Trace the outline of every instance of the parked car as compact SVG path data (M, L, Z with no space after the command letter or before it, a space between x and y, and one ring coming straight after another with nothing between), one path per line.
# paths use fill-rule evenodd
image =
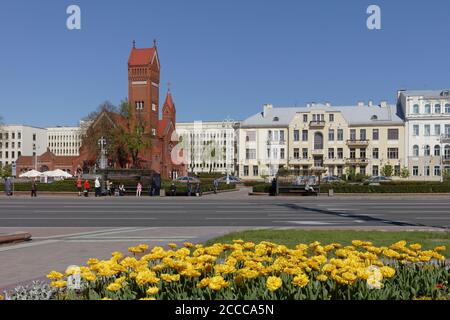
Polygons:
M200 181L199 179L194 177L188 176L181 176L174 180L174 182L176 182L187 183L188 181L192 184L199 183Z
M320 182L325 183L329 183L327 184L336 183L343 183L344 181L340 178L336 176L326 176L320 180L322 181Z
M388 177L382 176L372 176L363 182L365 183L363 184L376 184L390 182L392 181L392 179Z
M238 178L234 176L230 176L228 177L229 181L230 184L234 184L241 183L241 180ZM226 183L227 181L227 177L226 176L216 179L219 183Z

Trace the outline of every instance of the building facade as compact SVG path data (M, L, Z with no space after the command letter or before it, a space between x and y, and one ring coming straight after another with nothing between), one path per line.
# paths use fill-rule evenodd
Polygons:
M378 106L361 102L354 106L332 106L328 104L309 104L305 107L291 108L274 108L270 105L264 106L263 112L253 116L243 122L240 131L239 161L241 165L240 176L244 179L260 179L274 176L279 168L283 167L296 171L300 174L307 172L313 172L317 174L340 176L351 173L365 175L380 175L383 167L390 164L394 170L394 175L400 176L402 168L406 166L406 160L403 143L404 135L404 126L397 107L383 102Z
M208 121L180 122L176 124L176 131L179 138L179 142L180 146L183 150L186 162L187 170L192 173L211 173L236 174L237 156L237 152L236 148L237 144L236 131L239 125L239 121L226 120L224 121Z
M78 156L81 145L82 139L82 134L81 127L69 127L59 126L57 127L51 127L47 128L47 135L48 147L53 154L57 156Z
M5 125L0 128L0 166L11 165L15 163L20 156L30 156L39 155L45 152L47 148L47 134L46 129L22 125Z
M398 93L398 104L401 108L403 112L405 121L405 130L406 134L404 142L407 151L408 163L408 167L411 174L411 179L418 180L441 180L443 175L443 170L450 170L450 90L432 90L418 91L400 90Z

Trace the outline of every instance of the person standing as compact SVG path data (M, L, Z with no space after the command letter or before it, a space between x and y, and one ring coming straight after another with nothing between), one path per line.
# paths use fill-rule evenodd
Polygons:
M10 178L8 178L10 177L6 178L5 183L5 192L7 196L11 196L12 194L12 186Z
M37 197L37 186L35 178L32 182L31 189L31 197Z
M101 184L98 177L97 176L94 183L95 191L95 197L100 197L101 195Z
M187 183L187 196L190 197L192 192L192 186L190 182L190 180L188 180Z
M82 182L81 177L78 177L76 184L76 185L78 192L78 196L81 197L82 193L82 189L83 185Z
M200 183L201 182L197 182L195 192L196 196L198 197L202 196L201 188Z
M112 182L108 180L106 182L106 186L107 194L110 196L112 196Z
M214 190L214 194L217 194L219 184L218 179L215 179L213 183Z
M142 184L139 182L138 182L136 190L136 196L139 197L141 196L142 188Z
M84 193L85 197L88 197L89 196L89 192L90 186L89 180L85 180L84 185Z

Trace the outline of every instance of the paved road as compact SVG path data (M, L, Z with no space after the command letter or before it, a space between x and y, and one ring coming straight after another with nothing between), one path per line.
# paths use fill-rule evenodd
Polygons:
M13 227L25 229L29 227L163 227L252 226L334 226L338 227L387 226L449 228L450 224L450 197L443 196L439 197L417 196L405 198L339 198L317 197L288 198L250 197L233 199L232 192L225 198L216 197L190 198L153 198L145 197L137 199L133 197L123 198L31 198L0 199L0 227Z

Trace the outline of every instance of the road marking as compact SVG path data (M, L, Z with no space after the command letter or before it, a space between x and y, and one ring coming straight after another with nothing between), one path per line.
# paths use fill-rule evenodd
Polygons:
M157 218L152 218L146 217L140 218L130 217L116 218L112 217L102 218L82 217L73 218L75 217L54 218L48 218L44 217L38 218L30 217L32 218L0 218L0 220L13 220L11 221L18 220L157 220Z
M136 228L128 227L124 227L126 228L119 228L100 230L92 231L88 232L74 233L68 234L58 235L43 237L33 237L32 235L32 239L55 239L69 237L82 236L86 235L107 234L115 233L128 232L134 230L136 230Z
M275 222L284 223L288 223L304 225L326 225L335 224L334 222L330 222L312 221L273 221Z
M140 242L138 243L153 242L165 242L163 243L170 242L182 242L188 240L187 238L125 238L121 239L73 239L61 240L61 242L70 243L96 243L121 242L130 242L135 243Z
M46 241L30 242L31 243L18 244L11 246L4 247L0 247L0 252L8 251L13 250L26 248L43 245L56 243L60 241L58 240L44 240Z

